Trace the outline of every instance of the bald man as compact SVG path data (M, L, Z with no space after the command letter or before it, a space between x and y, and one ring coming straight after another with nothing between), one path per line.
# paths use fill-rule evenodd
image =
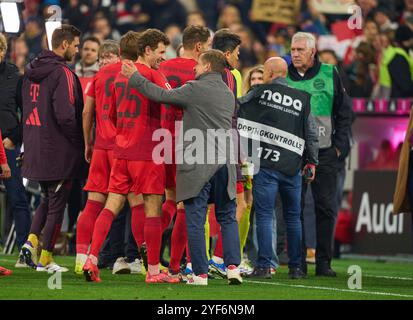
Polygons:
M315 122L310 112L310 95L306 92L289 87L286 80L288 65L282 58L275 57L267 60L264 65L264 84L256 86L244 97L239 99L240 106L238 128L242 139L254 140L259 141L261 147L251 152L257 152L256 156L259 160L259 170L254 177L253 194L256 219L258 246L258 256L253 272L247 277L263 279L271 278L272 237L273 213L275 206L276 196L279 190L283 206L283 213L287 228L287 236L289 263L289 278L294 279L300 279L306 276L301 267L301 256L302 234L300 215L301 209L301 197L302 175L306 176L307 181L311 182L315 176L315 167L318 162L318 138ZM242 145L246 147L245 140Z
M278 78L286 78L288 71L288 66L286 62L283 58L277 57L272 57L267 60L264 65L264 73L263 77L264 83L269 83L274 80Z

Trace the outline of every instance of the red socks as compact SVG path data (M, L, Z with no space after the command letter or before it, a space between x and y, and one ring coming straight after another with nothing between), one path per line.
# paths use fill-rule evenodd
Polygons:
M145 219L144 204L142 204L131 208L132 212L131 222L131 226L132 232L138 247L140 248L145 241L144 235Z
M147 249L148 265L155 265L159 264L160 258L160 252L162 237L162 226L161 217L146 217L144 229L144 237Z
M177 209L177 215L176 219L172 233L171 240L171 250L170 263L169 268L174 272L180 272L180 264L185 248L187 244L187 232L185 210L183 209Z
M218 239L216 244L214 252L214 256L221 258L223 258L223 253L222 236L221 231L219 231L218 235Z
M103 207L103 204L99 202L91 200L87 200L86 206L80 216L77 223L76 238L76 254L86 254L91 240L95 223L98 216Z
M166 231L165 230L169 225L176 211L176 202L171 200L166 200L163 205L162 208L162 231Z
M99 253L104 242L110 230L114 217L113 213L108 209L104 208L96 221L93 233L92 242L90 251L90 255L98 257Z

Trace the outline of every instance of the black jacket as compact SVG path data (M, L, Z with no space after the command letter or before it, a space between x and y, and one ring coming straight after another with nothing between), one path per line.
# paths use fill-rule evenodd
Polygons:
M333 111L332 118L333 129L332 144L343 154L348 154L350 146L349 139L349 132L351 124L351 105L346 102L346 92L339 75L335 68L333 75L334 88ZM293 81L309 80L315 77L320 70L321 64L317 55L313 66L307 70L303 77L298 72L292 63L290 65L288 69L289 75Z
M318 164L318 153L319 149L318 136L315 120L313 116L310 111L310 106L308 103L305 119L304 137L305 143L305 152L303 156L303 163L306 164L308 163L316 165ZM256 96L260 89L261 85L254 85L246 95L238 99L239 104L244 104L251 100ZM278 85L282 86L289 87L289 86L285 78L276 78L271 81L270 84Z
M408 61L401 54L397 54L389 64L388 68L392 81L391 94L391 98L404 98L413 97L413 82L412 77L410 73L410 67Z
M20 93L21 83L21 79L18 68L14 65L4 61L0 63L0 130L1 130L3 139L8 138L16 145L21 144L22 136L22 130L18 115L18 111L21 111L21 97Z

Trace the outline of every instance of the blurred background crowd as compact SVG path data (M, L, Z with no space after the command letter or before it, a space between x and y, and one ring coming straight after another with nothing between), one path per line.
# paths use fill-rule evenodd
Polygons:
M350 97L367 97L380 98L413 96L413 88L411 79L397 92L383 92L380 87L380 67L385 61L387 48L392 45L405 48L409 55L413 46L413 0L360 0L354 2L361 8L362 20L361 29L350 30L345 26L351 14L327 14L319 12L314 4L318 0L301 1L296 23L289 24L254 21L251 16L252 0L83 0L24 0L22 11L22 19L24 23L24 32L11 40L10 60L23 72L25 64L39 53L46 45L44 22L48 17L47 8L51 5L59 5L62 9L63 21L74 25L83 31L83 39L92 36L100 40L110 39L117 40L128 30L140 31L149 28L157 28L165 32L172 42L168 50L168 58L175 57L177 48L181 42L182 32L186 25L195 24L208 26L212 32L222 28L229 28L238 34L242 40L238 70L244 72L251 67L262 63L270 56L288 56L291 36L299 29L317 35L321 61L337 65Z

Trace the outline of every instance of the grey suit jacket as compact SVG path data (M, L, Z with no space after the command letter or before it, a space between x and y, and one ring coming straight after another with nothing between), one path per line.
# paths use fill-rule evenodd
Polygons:
M199 76L196 80L187 82L184 86L171 90L166 90L154 84L139 74L139 72L135 72L129 80L129 85L135 88L150 99L157 102L173 104L182 107L184 111L183 125L179 134L176 148L177 162L177 175L176 179L177 187L177 202L196 197L205 185L224 164L228 169L228 183L227 187L228 195L231 200L236 197L236 171L235 162L230 150L233 146L228 142L224 145L217 143L211 148L212 140L205 138L211 135L211 129L223 129L228 131L230 136L232 128L231 123L235 105L234 95L223 81L220 73L209 72ZM186 155L198 154L203 148L204 158L199 161L190 161ZM210 160L212 151L215 159L220 159L213 164L207 161L207 156ZM180 164L178 153L183 150L183 160Z

